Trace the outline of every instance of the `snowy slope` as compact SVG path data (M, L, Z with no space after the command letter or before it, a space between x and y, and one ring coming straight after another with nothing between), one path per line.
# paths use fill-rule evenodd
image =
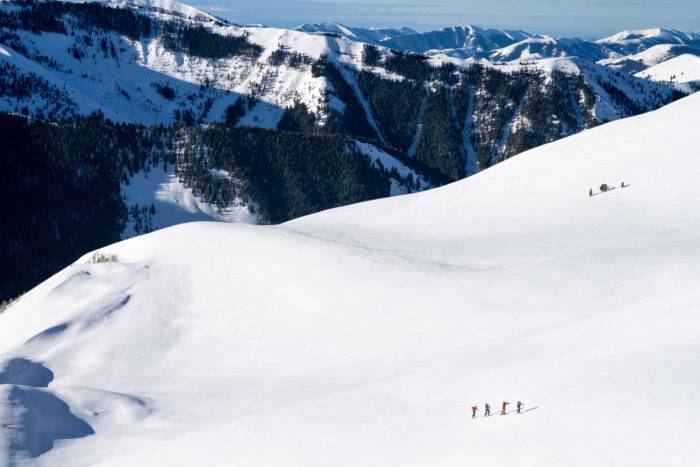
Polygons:
M656 95L670 96L673 90L672 86L666 85L659 87L659 83L642 78L621 73L604 66L575 56L571 57L562 57L521 59L509 62L494 62L484 59L476 61L472 58L461 59L443 54L435 54L430 57L431 62L436 66L442 63L450 63L462 67L469 67L475 63L507 73L529 70L542 72L547 81L551 81L552 72L581 75L587 85L591 87L596 96L596 101L593 111L593 116L599 121L609 121L627 117L625 111L603 85L614 87L642 109L653 109L651 97ZM693 93L694 89L682 89L686 93Z
M662 44L677 44L693 46L700 46L700 32L684 32L673 29L657 28L652 29L636 30L626 30L596 41L596 43L608 46L623 54L638 53L655 45Z
M641 77L656 81L673 82L682 84L700 80L700 57L688 54L684 54L651 67L635 75Z
M222 465L291 466L327 465L630 466L690 466L696 464L695 441L700 435L699 376L700 329L698 322L700 264L699 163L696 153L700 95L696 94L655 112L608 124L520 155L468 179L427 192L339 208L275 227L193 222L105 247L102 253L119 255L119 262L87 264L88 256L41 284L0 315L0 421L0 458L46 465ZM523 400L530 412L469 420L468 405ZM618 189L589 198L588 190L605 182ZM632 186L619 189L621 179Z
M391 48L416 52L425 52L435 49L468 49L474 53L481 53L504 47L529 38L540 36L521 31L502 30L469 25L447 27L442 29L399 36L384 41L383 45Z
M379 44L383 41L390 39L397 36L408 34L415 34L416 31L406 27L398 29L390 28L367 28L349 27L337 22L327 22L323 23L304 24L294 29L303 32L323 34L328 33L338 34L349 39L363 42Z
M556 39L549 37L537 37L527 39L506 47L497 50L490 54L489 59L497 61L511 61L525 59L532 59L547 58L567 55L566 51L559 48Z
M656 45L637 54L627 56L620 58L602 60L598 63L612 68L629 73L637 73L651 67L685 54L700 55L700 47L693 47L684 45L670 44Z
M325 37L289 30L270 28L245 28L219 22L211 16L192 7L167 0L151 2L133 0L128 2L116 1L107 4L115 8L128 6L145 15L166 21L177 19L204 26L220 34L238 36L249 33L251 42L263 47L261 54L254 59L242 56L213 60L171 51L164 47L161 36L155 35L134 41L114 33L98 31L89 43L84 43L80 29L68 35L49 33L36 34L23 30L15 30L19 42L27 51L27 58L3 44L0 61L10 61L23 73L33 72L59 88L66 90L80 111L89 112L98 108L114 120L139 122L144 124L169 123L175 119L175 111L191 110L195 116L202 115L209 99L213 102L203 121L221 121L225 108L239 97L255 94L257 104L247 112L240 124L271 128L275 126L285 108L297 101L305 103L310 110L317 112L329 87L324 77L313 77L309 65L299 68L269 62L270 55L280 47L316 59L325 54L334 60L356 66L360 63L362 45L342 38ZM0 110L16 112L24 105L39 107L41 102L34 103L7 99L7 103L0 101ZM168 100L157 92L155 84L166 84L174 89L176 98ZM76 44L86 55L82 58L73 57L69 49ZM103 40L114 47L115 55L101 51L100 44ZM8 4L0 4L0 9L13 8ZM49 67L46 58L53 60Z
M591 41L574 38L556 38L545 35L526 35L504 45L485 47L480 44L467 43L457 46L449 44L443 47L436 47L428 53L432 55L441 54L462 58L470 57L487 58L492 61L509 62L541 58L568 57L577 57L591 61L622 71L633 73L685 53L700 55L700 33L684 32L658 28L646 30L631 30L623 31L612 36L595 41ZM401 45L404 38L400 36L393 39L396 44Z
M221 121L226 108L240 97L254 96L254 104L240 120L240 124L274 128L286 107L302 101L310 111L321 113L321 123L328 107L342 109L345 104L333 96L333 87L324 76L315 76L309 64L296 67L270 61L272 54L280 50L302 54L312 60L325 55L334 63L345 65L354 70L367 69L362 63L363 44L345 36L335 37L274 28L246 28L220 22L209 15L194 8L167 0L152 3L134 0L129 2L115 1L109 4L114 7L127 6L160 20L185 19L224 35L248 35L249 40L263 48L256 58L237 56L215 60L201 58L167 49L157 34L134 41L114 33L100 32L86 44L79 29L68 35L52 33L35 34L22 30L14 31L27 57L4 45L0 57L0 65L5 61L12 62L21 74L34 73L58 89L64 89L70 105L84 113L98 108L113 120L138 122L146 124L169 123L187 110L201 122ZM412 50L438 49L431 54L434 59L449 61L490 56L492 61L520 62L552 57L581 57L596 61L600 54L589 47L603 47L585 41L536 36L520 31L507 31L468 26L459 26L431 32L401 35L381 42L388 46ZM30 112L46 106L45 99L0 97L0 111L19 112L28 106ZM175 97L169 100L158 92L158 86L166 85L173 89ZM670 94L668 86L657 84L643 87L648 90L655 85L660 95ZM76 45L86 54L82 59L74 57L69 50ZM601 93L602 106L615 107L610 97ZM99 47L103 41L114 46L114 56ZM325 29L346 28L338 23L325 24ZM605 112L605 118L619 118L615 111ZM375 67L373 71L387 78L391 75ZM604 71L597 74L609 81L611 73ZM373 117L370 111L367 116L374 127ZM350 73L345 73L347 79L354 81ZM8 3L0 8L11 8Z
M129 180L129 184L122 184L122 194L128 207L136 206L149 207L153 204L155 212L151 217L152 230L168 227L186 222L207 221L239 222L253 224L257 223L257 215L250 212L250 207L238 199L224 210L219 210L193 194L192 189L184 186L172 168L167 171L163 170L162 165L154 168L149 168L149 172L138 172ZM121 238L128 238L138 233L133 231L133 226L130 222ZM229 176L223 172L220 176Z

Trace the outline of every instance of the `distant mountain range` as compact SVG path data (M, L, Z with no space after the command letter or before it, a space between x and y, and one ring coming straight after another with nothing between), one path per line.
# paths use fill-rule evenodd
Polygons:
M551 36L530 33L523 31L504 30L467 25L450 27L424 32L417 32L406 28L398 29L371 29L346 27L339 23L330 22L319 24L299 26L296 30L317 33L334 33L349 39L376 44L399 50L428 54L432 56L446 55L451 57L485 59L498 62L507 62L558 57L579 57L630 73L635 73L683 54L700 55L700 32L684 32L672 29L626 30L608 37L594 41L572 38L555 38Z

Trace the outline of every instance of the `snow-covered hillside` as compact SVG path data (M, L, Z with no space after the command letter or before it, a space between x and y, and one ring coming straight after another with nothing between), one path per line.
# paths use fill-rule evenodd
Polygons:
M612 68L629 73L637 73L654 66L670 60L681 55L688 54L700 56L700 47L693 47L685 45L669 44L656 45L637 54L625 56L621 58L617 58L602 60L598 63Z
M696 82L700 82L700 57L688 54L684 54L651 67L637 74L637 76L656 81L670 82L684 84Z
M405 27L399 29L389 28L362 28L346 26L337 22L324 22L326 23L304 24L294 29L297 31L319 34L337 34L349 39L367 43L380 44L385 41L394 37L409 34L416 34L415 30Z
M605 45L613 48L622 54L629 54L638 53L655 45L664 44L677 44L695 46L700 46L700 32L684 32L673 29L657 28L652 29L636 30L626 30L596 41L596 43Z
M647 30L624 31L603 39L591 41L574 38L556 38L545 35L536 35L522 32L511 40L500 37L501 41L490 41L484 38L484 31L490 31L493 37L493 30L486 30L476 27L470 27L469 40L463 39L448 41L442 37L448 33L451 29L421 33L417 35L397 36L384 43L395 48L424 51L430 55L445 55L457 58L466 58L487 59L493 62L515 62L525 60L562 57L577 57L628 73L635 73L683 54L691 54L700 56L700 33L669 30L660 28ZM450 34L455 38L461 38L457 30ZM441 42L434 38L442 38Z
M475 63L507 73L527 71L536 71L541 73L547 78L546 82L550 82L553 73L559 72L569 75L577 75L582 77L584 82L589 86L597 97L592 112L593 116L599 121L610 121L628 116L617 99L619 93L626 96L625 101L630 102L643 108L649 108L649 96L662 95L670 95L674 87L659 88L656 82L637 76L631 76L621 73L609 68L575 56L571 57L564 57L542 58L536 55L530 59L520 59L516 61L504 62L491 62L483 59L477 62L472 58L462 59L440 54L435 54L430 57L434 64L451 63L461 67L468 67ZM519 118L517 111L515 119ZM689 93L694 91L685 90Z
M221 121L227 106L232 104L238 97L254 96L254 103L241 120L241 124L271 128L275 126L285 108L299 101L313 111L319 111L330 86L324 78L313 76L308 62L293 66L270 58L278 49L299 54L302 60L314 60L325 54L338 62L357 67L361 61L362 44L339 37L330 37L274 28L246 28L224 23L192 7L171 1L157 3L128 1L107 3L112 8L130 8L138 13L159 21L181 21L206 28L223 36L246 37L262 49L256 57L238 56L214 59L172 50L166 47L162 34L153 34L134 40L110 31L87 31L67 20L68 34L8 29L0 53L0 66L7 63L18 76L35 73L49 88L66 93L66 99L81 112L89 112L99 108L110 119L148 124L173 122L177 112L191 111L195 116L204 115L203 121ZM46 100L35 96L33 100L5 99L0 110L18 112L26 105L30 112L45 108ZM172 96L164 96L160 91L164 85L174 90ZM0 13L13 8L12 4L0 2ZM343 106L332 101L331 105Z
M148 124L165 123L187 118L203 122L223 121L228 107L240 98L247 99L247 107L238 124L274 128L287 108L299 102L318 115L322 124L330 109L344 110L346 103L339 99L332 83L312 71L312 63L323 55L332 63L353 71L370 70L386 78L401 79L397 74L363 64L363 43L355 41L370 32L392 36L380 43L402 50L431 51L434 58L488 57L491 61L513 63L558 57L575 57L597 61L599 54L591 52L592 43L534 35L519 31L487 29L474 26L461 26L423 33L348 28L336 23L304 26L302 30L312 32L338 30L344 34L328 35L272 28L242 27L223 22L192 7L172 1L148 2L138 0L107 3L113 9L128 8L155 21L151 33L134 39L103 28L87 28L64 13L65 32L40 31L24 28L0 27L4 44L0 44L0 66L10 78L5 95L0 95L0 110L30 114L52 112L56 116L90 112L98 109L113 120ZM174 21L183 22L228 37L245 38L258 49L258 53L212 58L176 50L167 45L166 25ZM653 94L640 97L647 100L670 95L670 89L662 85L643 85L641 93L651 90ZM372 128L378 128L365 96L357 95ZM9 92L29 75L35 83L33 88ZM354 94L361 94L352 72L343 74ZM596 92L603 106L616 107L613 97ZM0 14L17 6L6 2L0 5ZM616 118L625 112L610 112L606 118ZM609 81L610 72L597 74ZM286 58L296 53L294 64ZM465 66L473 62L453 60ZM381 56L389 54L388 49L381 49ZM617 38L625 44L633 39ZM639 96L627 96L636 102ZM610 37L605 44L615 42Z
M471 25L463 25L444 28L443 29L399 36L383 41L384 45L396 49L417 52L426 52L433 49L468 49L475 53L481 53L504 47L526 39L540 36L521 31L502 30Z
M419 194L376 201L328 211L275 227L190 222L100 249L119 261L90 263L90 254L31 291L0 315L0 460L45 465L307 465L649 466L689 466L697 463L693 444L700 434L698 355L700 348L698 320L700 265L700 227L696 122L700 114L700 95L696 94L652 113L608 124L522 154L464 181ZM512 402L507 415L470 420L467 407L488 402L495 408L504 400ZM588 191L604 182L617 189L590 197ZM527 413L514 414L515 401L524 400Z

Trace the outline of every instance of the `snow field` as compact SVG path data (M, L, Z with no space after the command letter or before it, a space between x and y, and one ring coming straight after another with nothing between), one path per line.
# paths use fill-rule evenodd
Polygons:
M700 276L700 217L694 208L700 165L694 152L700 100L695 95L646 115L608 124L522 154L466 180L423 193L347 206L272 227L190 222L100 249L119 258L119 263L87 264L90 254L36 288L0 316L0 375L8 375L8 364L19 357L52 373L47 385L31 390L13 373L4 380L0 419L12 418L18 425L0 432L5 459L44 465L445 465L693 466L693 445L700 432L696 394L700 390L697 281ZM43 434L25 415L37 402L7 397L8 391L43 391L69 406L71 415L89 426L93 435L74 429L77 422L61 411L52 422L71 428ZM537 409L521 415L470 420L469 406L489 401L496 412L502 400L521 401ZM591 198L587 190L604 182L615 185L623 180L632 186ZM53 449L33 458L29 441L55 437Z

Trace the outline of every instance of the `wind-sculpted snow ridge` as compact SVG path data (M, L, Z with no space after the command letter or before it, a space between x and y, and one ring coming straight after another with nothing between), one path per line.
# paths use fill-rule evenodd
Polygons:
M337 208L274 227L192 222L121 242L99 250L110 262L93 263L88 255L32 290L0 315L0 421L0 460L27 465L226 465L305 466L312 465L571 466L612 465L642 467L695 465L694 441L700 436L700 409L695 400L700 388L696 357L700 351L698 317L700 268L699 162L696 153L700 95L696 94L651 113L607 124L516 156L469 179L422 193ZM533 411L471 420L468 406L519 400ZM27 438L42 440L33 451ZM616 189L598 193L603 182Z

